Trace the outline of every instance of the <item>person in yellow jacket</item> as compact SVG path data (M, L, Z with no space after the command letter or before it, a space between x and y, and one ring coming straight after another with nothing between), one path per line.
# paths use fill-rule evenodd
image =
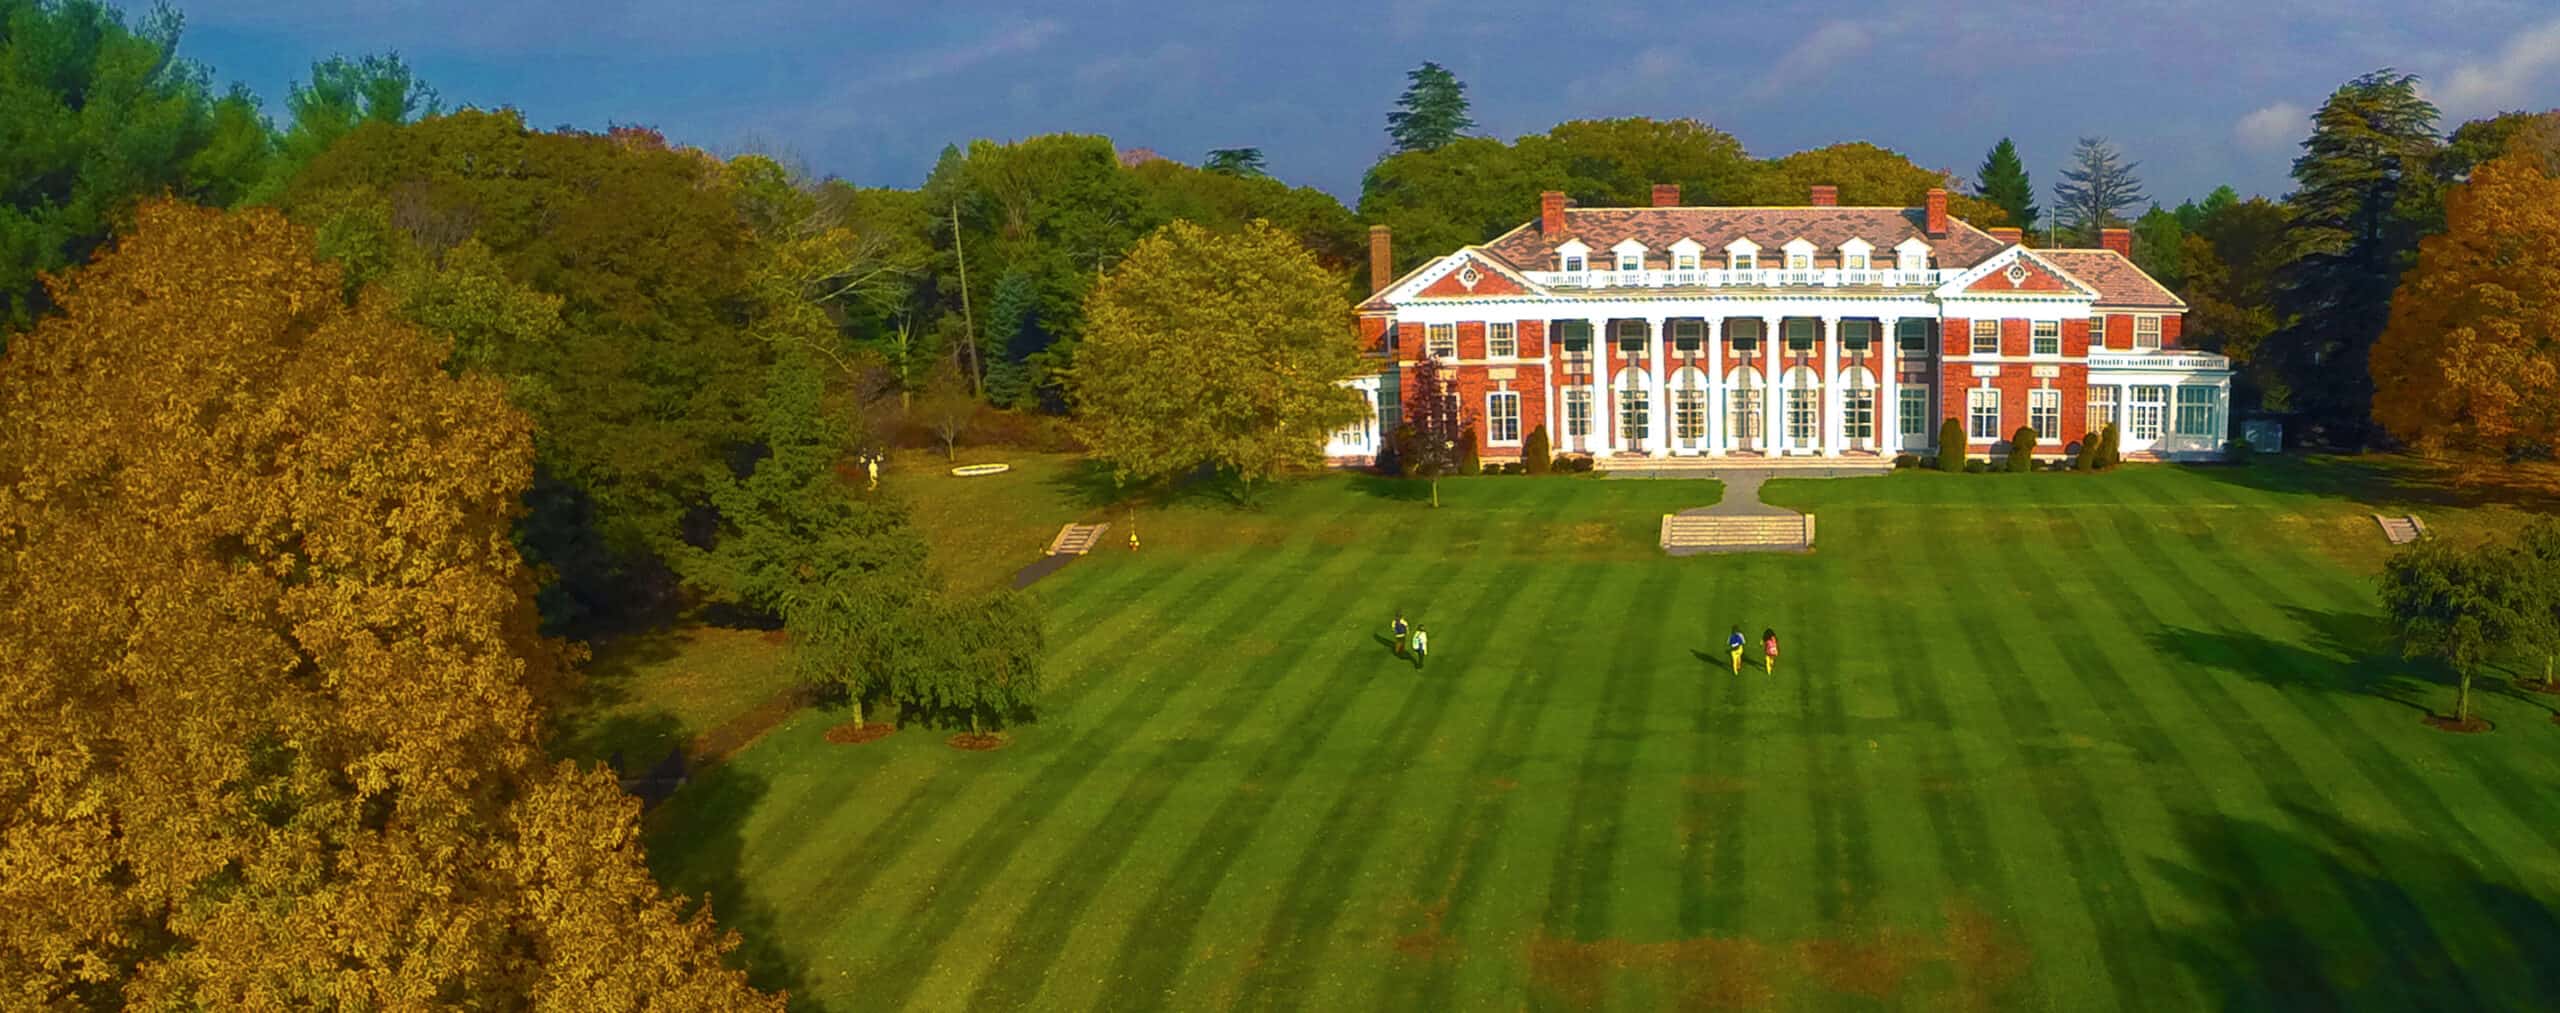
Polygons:
M1779 654L1779 640L1773 629L1764 629L1763 640L1764 662L1764 673L1774 673L1774 664Z
M1729 658L1733 674L1738 675L1740 663L1746 647L1745 635L1738 624L1732 627L1728 643Z

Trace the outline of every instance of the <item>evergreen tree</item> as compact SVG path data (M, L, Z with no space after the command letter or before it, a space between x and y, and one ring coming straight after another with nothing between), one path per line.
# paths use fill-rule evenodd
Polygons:
M1937 470L1949 472L1962 472L1967 460L1967 435L1963 422L1953 418L1944 419L1940 428L1937 452Z
M2032 232L2041 211L2035 201L2033 185L2011 139L2004 137L1987 155L1977 174L1976 189L1981 198L2002 208L2008 215L2010 225Z
M2277 318L2288 323L2265 342L2292 402L2286 406L2334 444L2361 445L2371 432L2372 380L2368 370L2369 354L2388 318L2391 299L2402 271L2413 263L2417 242L2435 216L2434 163L2442 147L2435 133L2437 110L2419 94L2417 77L2385 70L2364 75L2336 89L2314 117L2314 131L2291 169L2298 188L2287 199L2294 213L2285 238L2286 254L2276 293Z
M2063 179L2055 185L2055 218L2059 225L2096 245L2099 229L2123 222L2120 211L2148 200L2134 171L2140 163L2126 161L2111 143L2100 137L2080 137L2070 167L2062 171Z
M1408 74L1409 85L1397 102L1398 109L1388 114L1388 130L1397 153L1435 150L1466 135L1477 125L1468 115L1469 105L1463 84L1451 72L1434 62L1426 62Z
M1262 151L1259 147L1216 148L1209 152L1202 166L1205 171L1224 175L1259 178L1268 176Z

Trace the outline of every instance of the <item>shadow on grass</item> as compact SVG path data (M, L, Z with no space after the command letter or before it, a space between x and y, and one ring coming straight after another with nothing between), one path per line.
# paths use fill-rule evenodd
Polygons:
M2165 628L2151 634L2153 648L2173 659L2235 673L2266 684L2326 691L2389 701L2430 717L2438 714L2424 699L2444 690L2431 682L2409 677L2409 666L2386 641L2378 616L2287 607L2285 613L2311 633L2308 643L2254 632Z
M2207 994L2203 1008L2226 1010L2317 1009L2544 1009L2560 983L2560 964L2547 957L2560 948L2560 897L2537 895L2427 838L2355 826L2331 812L2287 805L2281 826L2198 810L2181 818L2182 859L2157 861L2160 876L2193 899L2206 915L2192 923L2162 926L2171 957L2191 970ZM2335 917L2342 905L2353 918Z
M680 630L664 629L630 634L592 644L592 660L580 669L581 681L569 699L550 709L549 752L556 757L605 762L620 752L628 764L646 765L684 738L679 720L666 712L618 713L638 698L633 685L648 671L679 656L688 638ZM599 719L598 713L616 711Z
M787 991L800 998L807 994L806 972L781 944L777 912L750 896L742 869L744 840L741 829L768 792L767 780L732 763L714 763L702 767L682 790L646 818L648 857L654 875L668 892L708 904L720 928L737 933L741 942L728 961L746 971L752 985L768 991ZM807 999L798 998L794 1008L807 1008Z
M1090 515L1098 513L1115 515L1128 509L1185 506L1252 510L1260 508L1275 486L1286 483L1287 479L1268 479L1249 483L1207 467L1179 477L1149 481L1120 482L1107 463L1085 458L1045 479L1064 502Z
M1348 479L1353 490L1367 496L1401 502L1429 502L1432 497L1431 483L1426 480L1393 478L1374 474L1360 473Z
M2260 457L2245 466L2198 465L2180 467L2189 473L2261 491L2300 494L2347 500L2390 512L2390 508L2472 508L2502 504L2535 513L2560 513L2560 491L2554 488L2548 471L2520 469L2497 462L2435 462L2395 455L2354 456L2313 454L2295 457Z

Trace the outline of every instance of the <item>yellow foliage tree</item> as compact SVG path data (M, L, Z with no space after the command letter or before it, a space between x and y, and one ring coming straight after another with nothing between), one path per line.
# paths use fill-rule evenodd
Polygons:
M2500 453L2560 444L2560 261L2550 254L2560 247L2560 180L2544 172L2540 158L2523 149L2484 164L2447 199L2447 231L2422 242L2418 261L2394 295L2388 325L2371 353L2375 418L2396 437L2429 452Z
M270 211L232 214L162 202L144 207L117 248L51 286L61 312L0 356L0 912L0 1007L563 1007L780 1008L721 961L734 942L655 888L636 845L635 805L604 774L549 764L538 745L540 709L566 686L571 651L539 636L529 577L508 535L532 467L531 426L493 378L447 375L444 350L374 300L347 307L336 268L316 261L312 235Z

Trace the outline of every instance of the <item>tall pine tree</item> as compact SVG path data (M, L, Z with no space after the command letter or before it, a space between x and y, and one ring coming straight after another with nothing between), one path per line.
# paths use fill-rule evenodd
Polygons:
M1268 176L1263 151L1258 147L1212 148L1201 167L1206 171L1223 175L1260 178Z
M2093 247L2097 243L2099 229L2124 222L2120 212L2148 200L2134 171L2140 163L2127 161L2111 143L2100 137L2080 137L2070 167L2062 171L2063 179L2055 186L2057 224L2081 237Z
M1396 153L1435 150L1465 135L1477 125L1468 115L1469 105L1464 86L1451 72L1434 62L1426 62L1408 74L1409 85L1398 100L1397 110L1388 114L1388 129Z
M2371 434L2373 384L2368 368L2370 351L2388 319L2392 295L2401 273L2413 262L2418 241L2439 215L2433 165L2443 147L2436 133L2437 109L2418 94L2418 77L2385 69L2358 77L2333 92L2314 117L2314 130L2291 169L2298 188L2287 199L2294 212L2286 237L2286 261L2276 292L2278 317L2287 324L2267 342L2290 401L2284 405L2334 445L2362 445Z
M2011 225L2031 232L2041 212L2035 200L2033 185L2011 139L2004 137L1988 154L1978 170L1976 183L1979 197L2006 210Z

